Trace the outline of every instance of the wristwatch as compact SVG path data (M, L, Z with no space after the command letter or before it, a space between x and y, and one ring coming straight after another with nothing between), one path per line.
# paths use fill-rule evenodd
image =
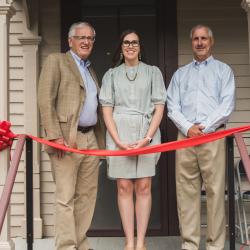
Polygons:
M144 137L147 139L150 144L152 142L152 138L148 136Z

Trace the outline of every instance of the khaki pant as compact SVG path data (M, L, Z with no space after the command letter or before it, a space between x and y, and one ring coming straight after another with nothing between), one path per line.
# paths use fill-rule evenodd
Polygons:
M98 172L99 158L94 156L83 155L71 153L66 153L64 157L59 160L56 155L50 155L52 166L52 171L56 186L56 238L55 242L57 250L71 250L75 249L82 250L86 250L90 248L86 235L86 233L90 226L94 211L95 206L98 182ZM98 149L96 138L93 131L91 131L85 134L78 132L77 137L77 144L79 149Z
M203 181L206 190L207 204L207 226L206 249L209 250L220 250L224 249L226 231L225 226L225 139L219 140L193 147L182 149L176 151L176 178L177 200L180 231L182 238L182 249L193 250L198 250L200 241L200 202L201 186ZM178 137L178 141L186 138L184 135L179 132Z

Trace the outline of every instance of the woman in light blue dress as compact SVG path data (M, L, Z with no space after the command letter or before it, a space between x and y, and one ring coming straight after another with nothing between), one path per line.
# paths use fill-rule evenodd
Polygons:
M107 128L106 143L107 149L115 150L122 149L127 150L134 149L161 143L161 139L159 127L163 115L166 96L166 91L162 75L159 69L155 66L146 65L143 61L142 45L138 33L133 30L127 30L121 34L119 45L114 57L116 66L107 71L103 78L100 96L100 100L103 110L104 120ZM108 157L108 176L117 181L118 197L118 206L126 238L125 250L145 250L145 236L151 209L151 179L155 174L155 168L160 156L159 152L158 154L150 154L131 157ZM137 241L135 245L134 241L134 213L136 214L137 230ZM135 191L136 201L134 205L133 196Z

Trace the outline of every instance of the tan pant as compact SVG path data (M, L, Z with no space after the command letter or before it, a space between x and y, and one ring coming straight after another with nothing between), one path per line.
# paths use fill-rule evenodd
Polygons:
M75 249L82 250L86 250L90 248L86 235L86 233L90 226L94 211L95 206L98 182L98 172L99 158L94 156L67 153L63 158L59 159L54 155L50 155L52 166L52 172L55 180L56 188L56 240L55 242L57 250L71 250ZM98 149L96 138L93 131L91 131L85 134L78 132L77 137L77 144L80 149Z
M225 139L219 140L193 147L182 149L176 151L176 178L177 200L180 231L182 238L182 249L193 250L198 250L200 241L200 202L201 186L203 181L206 190L207 202L207 227L206 250L220 250L224 249L226 231L225 226L225 144ZM186 138L184 135L179 132L178 137L178 141Z

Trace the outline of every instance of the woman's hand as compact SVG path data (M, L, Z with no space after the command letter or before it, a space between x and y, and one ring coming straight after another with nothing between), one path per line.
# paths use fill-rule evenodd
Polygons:
M130 145L130 144L123 143L121 142L117 142L116 144L120 149L124 150L128 150L132 149Z
M141 139L132 144L130 144L130 147L134 149L142 148L148 146L149 144L149 140L146 138L142 138L144 139Z

